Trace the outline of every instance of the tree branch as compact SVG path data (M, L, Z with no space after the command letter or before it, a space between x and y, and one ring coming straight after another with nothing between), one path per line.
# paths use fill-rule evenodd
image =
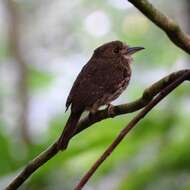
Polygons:
M185 73L165 88L161 90L157 97L148 103L143 110L138 113L120 133L117 137L113 142L106 150L101 156L90 169L84 176L74 190L81 190L87 182L92 176L101 164L111 155L114 150L129 132L129 131L135 127L137 123L145 117L159 102L171 92L182 83L190 76L190 71L188 71Z
M147 0L127 0L130 2L138 9L155 24L163 30L167 35L172 42L180 48L189 54L190 54L190 36L183 32L177 23L175 23L172 19L165 15L157 9Z
M181 76L184 76L185 74L190 72L190 70L180 70L180 71L172 73L158 81L145 90L141 98L133 102L113 107L114 115L114 116L118 116L122 114L130 113L138 110L142 108L148 104L158 93L170 84ZM57 148L57 142L50 146L50 147L35 158L28 164L27 165L6 188L6 190L14 190L16 189L25 182L27 178L31 176L34 172L49 160L56 155L59 151ZM79 133L93 124L97 122L110 117L110 116L107 111L107 109L103 110L101 110L96 113L93 117L88 117L88 116L81 120L77 126L78 130L77 131L74 135L78 134ZM190 80L190 76L185 79Z
M37 157L27 164L27 165L18 175L5 189L6 190L15 190L23 184L29 176L33 173L45 163L57 154L59 150L57 148L57 143L52 144L50 147L40 154Z

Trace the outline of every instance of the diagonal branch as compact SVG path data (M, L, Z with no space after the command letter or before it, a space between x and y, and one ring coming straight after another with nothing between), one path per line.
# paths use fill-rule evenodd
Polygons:
M171 92L182 83L190 76L190 71L189 71L185 73L165 88L161 90L157 97L148 103L143 110L138 113L129 123L120 133L113 142L106 150L101 156L94 164L90 169L84 176L74 190L81 190L88 181L96 171L101 164L111 155L114 150L124 138L130 131L130 130L134 128L138 122L144 118L157 104Z
M159 27L165 32L172 42L183 50L187 53L190 54L190 36L183 32L177 23L175 23L172 19L165 15L157 9L147 0L127 0L131 3L138 9L155 24Z
M158 81L145 90L141 98L133 102L113 107L114 115L112 116L118 116L122 114L131 113L141 109L147 105L158 93L177 79L181 76L183 76L190 72L190 70L180 70L180 71L172 73ZM6 190L14 190L16 189L24 183L34 172L49 160L56 155L59 151L57 148L57 142L56 142L30 162L26 166L13 180L6 188ZM74 135L78 134L79 133L93 124L97 122L110 117L111 116L107 113L107 109L99 111L92 117L86 117L79 122L77 131ZM190 80L190 76L185 78L187 79L185 80Z

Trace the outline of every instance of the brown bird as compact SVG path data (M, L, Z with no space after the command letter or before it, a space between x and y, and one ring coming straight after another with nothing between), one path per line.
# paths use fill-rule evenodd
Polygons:
M92 113L96 112L100 106L104 105L108 105L108 111L110 108L110 103L118 97L126 88L130 80L131 74L131 65L132 59L131 55L145 48L141 47L130 47L126 44L120 41L113 41L108 43L104 44L96 49L95 50L92 57L88 62L82 69L75 81L70 92L66 102L66 111L71 104L71 112L70 116L62 133L58 141L58 149L62 150L67 148L70 139L76 130L76 126L79 120L82 113L86 110L90 111Z

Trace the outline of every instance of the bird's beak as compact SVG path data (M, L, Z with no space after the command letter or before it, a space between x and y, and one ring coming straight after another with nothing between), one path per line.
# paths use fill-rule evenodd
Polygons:
M127 53L126 51L127 55L131 55L141 50L146 49L143 47L128 47L127 49Z

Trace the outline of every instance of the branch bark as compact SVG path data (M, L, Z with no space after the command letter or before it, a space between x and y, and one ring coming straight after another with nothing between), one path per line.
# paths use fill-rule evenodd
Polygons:
M118 116L122 114L131 113L135 111L139 110L146 106L158 93L177 79L181 76L183 76L190 72L190 70L180 70L180 71L172 73L169 75L156 82L144 91L142 97L135 101L130 103L116 106L113 107L114 115L114 116ZM27 165L13 180L6 188L6 190L14 190L16 189L24 183L34 172L49 160L56 155L59 151L57 148L57 142L56 142L30 162ZM88 117L88 116L81 120L77 126L78 130L77 131L74 135L78 134L79 133L93 124L97 122L110 117L110 116L107 111L107 109L99 111L92 117ZM185 79L190 80L190 76Z
M148 18L155 24L163 30L167 35L172 42L177 46L186 52L186 53L190 54L190 36L183 32L177 23L175 23L172 19L165 15L157 9L147 0L127 0L131 3Z
M84 176L74 190L81 190L88 181L96 171L101 164L111 155L114 150L120 143L124 138L130 131L130 130L134 128L138 122L144 118L157 104L171 92L182 83L190 76L190 71L188 71L185 73L165 88L161 90L161 91L156 98L149 102L142 111L139 112L129 123L120 133L117 137L113 142L106 150L101 156L94 164L90 169Z

